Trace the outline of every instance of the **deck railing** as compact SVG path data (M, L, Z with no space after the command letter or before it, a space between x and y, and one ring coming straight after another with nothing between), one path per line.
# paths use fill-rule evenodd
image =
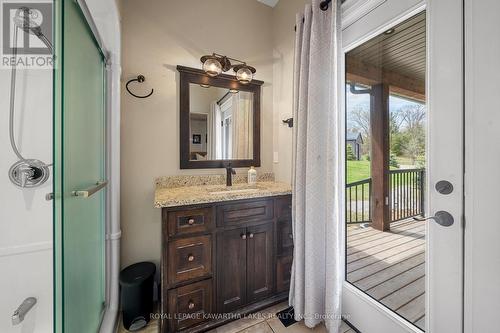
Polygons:
M411 217L424 214L424 185L425 169L403 169L401 170L392 170L389 172L390 178L390 191L389 198L391 210L391 222L397 221ZM347 184L346 187L346 217L347 223L362 223L371 221L372 179L367 179Z
M372 185L371 178L351 183L346 185L346 215L347 223L358 223L367 222L371 221L371 193Z
M400 170L390 170L390 192L391 214L391 221L397 221L411 217L424 214L424 185L425 169L404 169Z

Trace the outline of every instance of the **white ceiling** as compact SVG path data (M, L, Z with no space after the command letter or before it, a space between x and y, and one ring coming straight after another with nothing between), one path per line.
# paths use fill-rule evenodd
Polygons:
M271 7L275 7L276 5L279 1L280 0L256 0Z

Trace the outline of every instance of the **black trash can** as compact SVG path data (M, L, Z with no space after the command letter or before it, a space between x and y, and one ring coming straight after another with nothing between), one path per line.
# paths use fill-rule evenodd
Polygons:
M156 267L152 262L141 262L129 266L121 271L119 279L121 287L121 301L123 322L124 328L130 331L135 331L140 329L147 325L150 320L150 316L153 311L154 278Z

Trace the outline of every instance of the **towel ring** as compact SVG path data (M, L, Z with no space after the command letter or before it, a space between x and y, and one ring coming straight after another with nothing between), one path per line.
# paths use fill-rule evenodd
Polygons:
M151 89L151 91L149 94L142 96L137 95L131 92L128 87L130 83L136 81L140 83L143 83L145 80L145 76L144 76L141 74L137 76L137 78L129 80L126 84L126 90L133 96L137 98L146 98L152 95L154 90L155 89Z

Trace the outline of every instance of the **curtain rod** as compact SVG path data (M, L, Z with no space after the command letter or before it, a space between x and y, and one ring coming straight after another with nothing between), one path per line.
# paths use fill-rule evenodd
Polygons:
M231 95L231 92L229 91L221 97L216 103L216 104L220 105L226 98L230 93Z
M320 9L324 11L328 10L329 6L329 4L333 1L331 0L325 0L320 3ZM296 32L297 27L295 24L294 29ZM302 20L304 23L304 18ZM344 0L342 0L343 3Z
M329 4L330 4L332 0L325 0L320 3L320 9L324 11L325 11L329 8Z

